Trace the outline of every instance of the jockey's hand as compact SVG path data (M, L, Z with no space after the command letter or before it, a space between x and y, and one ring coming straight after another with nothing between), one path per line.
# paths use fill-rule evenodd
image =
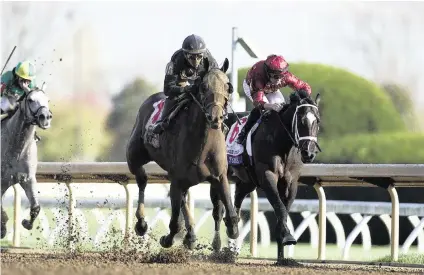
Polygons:
M265 103L264 105L264 109L267 110L273 110L277 112L281 111L282 105L278 103Z
M195 85L189 85L185 87L185 92L188 93L195 93L197 89L197 86Z

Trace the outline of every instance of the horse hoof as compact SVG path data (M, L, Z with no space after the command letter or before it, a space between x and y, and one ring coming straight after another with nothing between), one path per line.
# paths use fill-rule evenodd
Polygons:
M148 225L147 224L144 220L142 221L138 220L135 226L135 231L138 236L144 236L146 233L148 229Z
M220 236L215 236L213 240L212 245L213 250L217 252L221 250L222 245L221 244L221 240Z
M193 250L195 247L196 238L191 236L188 237L186 236L183 241L183 243L184 247L190 250Z
M160 243L163 248L169 248L173 245L174 241L173 238L170 242L169 239L167 236L162 236L160 240Z
M237 240L235 239L229 239L228 242L228 247L229 251L235 255L236 256L238 256L240 253L241 247L238 247L237 242Z
M7 233L7 229L5 224L1 224L1 236L0 236L2 240L6 235Z
M32 230L33 226L33 224L28 220L24 219L22 222L22 226L26 229L28 230Z
M286 234L288 235L285 235L282 242L283 246L290 245L296 245L297 243L296 239L290 234Z

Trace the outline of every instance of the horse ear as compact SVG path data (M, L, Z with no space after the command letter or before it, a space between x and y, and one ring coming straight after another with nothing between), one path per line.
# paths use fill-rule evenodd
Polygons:
M210 71L209 70L209 68L210 64L208 59L206 57L204 60L205 73L206 72Z
M316 96L315 101L315 102L318 107L321 99L321 97L319 92Z
M300 102L301 99L298 93L296 92L294 92L290 94L290 102Z
M228 69L229 67L229 62L227 58L225 58L224 62L221 68L220 67L221 72L222 70L225 74Z

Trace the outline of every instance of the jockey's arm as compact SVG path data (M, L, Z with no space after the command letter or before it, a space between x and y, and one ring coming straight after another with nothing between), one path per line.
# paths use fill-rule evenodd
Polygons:
M3 96L3 94L6 90L7 85L10 80L9 75L9 73L8 72L4 73L1 77L1 82L0 86L1 96Z
M184 92L184 87L182 87L177 84L178 82L178 75L174 74L174 70L173 69L174 65L172 61L167 64L165 77L164 82L164 94L169 97L174 97L179 95Z
M309 95L312 93L310 85L304 81L301 80L291 73L290 72L286 72L285 77L285 81L288 86L292 89L296 91L303 90Z
M252 88L251 96L253 100L253 103L254 107L259 108L263 108L263 107L265 103L264 99L265 95L264 90L265 85L262 81L253 79L252 82L251 88Z
M1 87L0 90L1 88L0 93L2 97L3 95L3 93L6 89L6 83L1 82L0 86L1 84Z

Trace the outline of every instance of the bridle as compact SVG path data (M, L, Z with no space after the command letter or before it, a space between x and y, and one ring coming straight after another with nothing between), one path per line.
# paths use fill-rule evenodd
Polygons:
M202 87L198 86L200 97L200 102L191 92L190 94L193 99L198 106L200 107L201 111L205 116L208 123L209 124L213 123L207 111L210 106L214 107L216 106L223 109L225 114L226 112L226 104L228 103L229 97L232 91L232 86L230 82L226 83L229 85L229 91L228 93L212 91L213 90L208 89L207 84L206 84L202 81L201 86L202 84ZM224 103L214 101L207 103L206 104L206 100L212 95L219 95L224 97ZM204 94L203 91L207 91Z
M28 98L30 94L36 91L45 93L44 91L39 89L34 89L36 90L31 90L30 92L26 93L21 102L24 101L23 107L24 115L24 122L33 125L38 125L39 119L40 114L41 116L41 112L43 109L47 109L47 107L45 106L40 106L34 113L31 109L29 105ZM31 116L32 117L28 117L28 113L27 111L28 109ZM52 114L53 113L49 110L48 110L51 116Z
M318 107L315 105L307 103L297 105L292 120L292 127L291 132L286 128L279 115L278 114L278 118L281 124L286 131L293 143L296 148L299 148L299 141L304 140L306 140L313 141L316 145L319 151L321 152L321 149L318 143L317 138L318 137L310 136L300 136L299 133L297 123L298 125L298 118L297 114L300 108L306 107L310 107L315 109L318 110ZM294 138L293 136L292 134L294 134Z

